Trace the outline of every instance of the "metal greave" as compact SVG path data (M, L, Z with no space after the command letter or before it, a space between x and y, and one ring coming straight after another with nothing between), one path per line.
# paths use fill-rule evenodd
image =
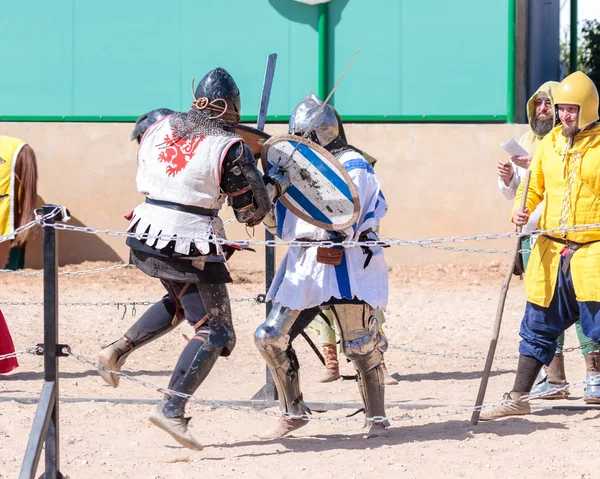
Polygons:
M304 405L300 388L299 365L295 352L289 343L290 339L288 332L300 314L299 310L292 310L275 303L266 321L255 332L255 344L265 360L274 380L279 396L280 407L282 412L297 415L307 412L308 408Z

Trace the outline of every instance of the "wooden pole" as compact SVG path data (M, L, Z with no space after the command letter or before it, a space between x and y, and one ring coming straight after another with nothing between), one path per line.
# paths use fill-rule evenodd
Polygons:
M507 272L502 285L492 336L481 381L475 405L477 407L481 406L484 400L498 341L503 314L506 297L519 251L521 242L520 235L515 241L512 258ZM523 191L520 205L521 211L525 208L530 179L531 171L527 170L523 182ZM477 425L479 420L480 410L474 410L471 419L471 424ZM517 227L517 231L521 232L521 227Z

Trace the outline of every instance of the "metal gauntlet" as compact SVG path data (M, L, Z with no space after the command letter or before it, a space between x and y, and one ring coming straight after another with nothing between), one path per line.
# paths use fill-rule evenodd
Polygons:
M233 208L237 220L250 226L256 226L270 210L272 203L269 198L269 194L260 172L257 168L253 154L248 146L241 142L230 148L224 161L222 175L221 188L228 197L228 204Z

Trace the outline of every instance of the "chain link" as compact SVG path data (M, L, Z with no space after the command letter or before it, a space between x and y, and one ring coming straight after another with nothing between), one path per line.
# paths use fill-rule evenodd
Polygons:
M112 306L118 309L122 306L130 306L134 307L139 306L149 306L155 303L157 301L134 301L130 302L59 302L59 306L68 306L97 307ZM257 304L263 304L265 301L265 294L260 294L255 297L235 298L230 298L230 302L234 303L239 302L253 302ZM34 302L26 301L19 302L17 301L0 301L0 305L11 306L42 306L45 304L41 301Z
M464 355L446 353L442 352L435 352L415 349L407 347L401 346L389 345L391 348L406 352L428 356L439 357L453 359L478 360L484 360L488 358L486 356ZM513 359L517 359L520 357L517 355L508 355L504 356L495 356L494 359L497 360Z
M576 347L572 347L563 349L563 353L569 352L582 350L588 346L592 345L597 344L596 341L591 340Z
M405 352L435 357L439 357L451 359L478 360L484 360L488 358L486 356L464 355L441 352L437 352L415 349L403 346L399 346L390 344L389 347L395 349ZM575 347L571 347L563 349L563 353L578 351L583 349L590 345L596 344L596 341L590 341ZM507 355L503 356L495 356L494 359L499 360L518 359L520 355Z
M65 353L83 363L116 375L127 380L164 394L174 395L202 405L233 410L274 417L288 417L296 419L311 420L330 422L371 422L380 423L386 421L401 421L466 414L512 403L515 401L506 399L499 402L477 406L426 414L405 414L389 417L377 416L368 418L354 417L346 417L314 416L306 414L298 415L257 409L252 407L231 405L217 401L202 399L196 396L175 391L134 377L121 371L115 371L70 350L70 348L66 348ZM553 388L543 393L521 397L518 402L527 402L547 395L551 395L565 390L585 386L586 380Z
M20 227L15 229L12 233L5 235L0 236L0 243L8 241L12 241L18 234L28 230L36 226L40 225L46 225L45 221L54 217L62 214L65 209L64 207L57 206L53 211L45 215L39 215L38 210L34 212L35 219Z
M251 239L239 240L230 240L223 238L199 238L177 237L177 240L193 242L206 242L221 245L256 246L261 245L273 247L279 246L306 247L313 247L317 246L326 247L340 246L345 247L356 247L361 246L374 247L397 246L411 246L432 247L444 243L461 243L469 241L480 241L507 238L516 238L526 235L526 233L511 232L507 233L478 234L467 236L457 236L442 238L429 238L413 240L394 238L364 241L347 240L340 243L335 243L331 240L315 241L289 240L255 240ZM131 237L139 239L155 239L169 241L176 239L173 235L155 235L127 232L110 229L100 229L88 226L84 227L58 223L49 224L42 220L42 226L50 226L56 229L80 232L91 234L104 234L110 236ZM537 230L530 233L535 235L548 234L561 234L565 231L582 231L592 229L600 229L600 223L577 225L563 229L559 227L546 230ZM508 250L484 250L484 252L505 252ZM474 248L465 248L464 251L481 252Z
M40 347L36 346L31 348L26 348L26 349L3 355L0 355L0 361L12 358L15 358L25 354L32 354L36 355L44 350Z
M106 267L96 268L91 269L87 270L75 271L70 272L68 271L58 273L59 276L72 276L92 274L102 272L117 270L122 268L126 268L133 267L133 265L124 263ZM0 273L12 274L22 276L32 276L39 277L43 276L43 272L30 272L16 271L5 269L0 269Z

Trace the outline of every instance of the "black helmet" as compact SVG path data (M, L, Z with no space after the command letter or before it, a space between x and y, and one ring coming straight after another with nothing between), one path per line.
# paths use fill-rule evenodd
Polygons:
M223 68L219 67L212 70L201 79L196 88L194 94L195 99L194 106L201 110L205 109L212 112L224 110L225 105L229 114L222 118L229 122L232 117L238 116L235 122L239 121L241 107L240 92L238 87L231 75ZM208 99L208 104L215 107L206 106L206 102L201 101L202 97ZM225 104L220 105L224 100Z
M136 124L133 131L131 135L131 140L137 140L139 144L142 137L146 130L152 125L161 119L173 113L173 110L165 108L161 108L159 109L153 110L142 115L136 120Z

